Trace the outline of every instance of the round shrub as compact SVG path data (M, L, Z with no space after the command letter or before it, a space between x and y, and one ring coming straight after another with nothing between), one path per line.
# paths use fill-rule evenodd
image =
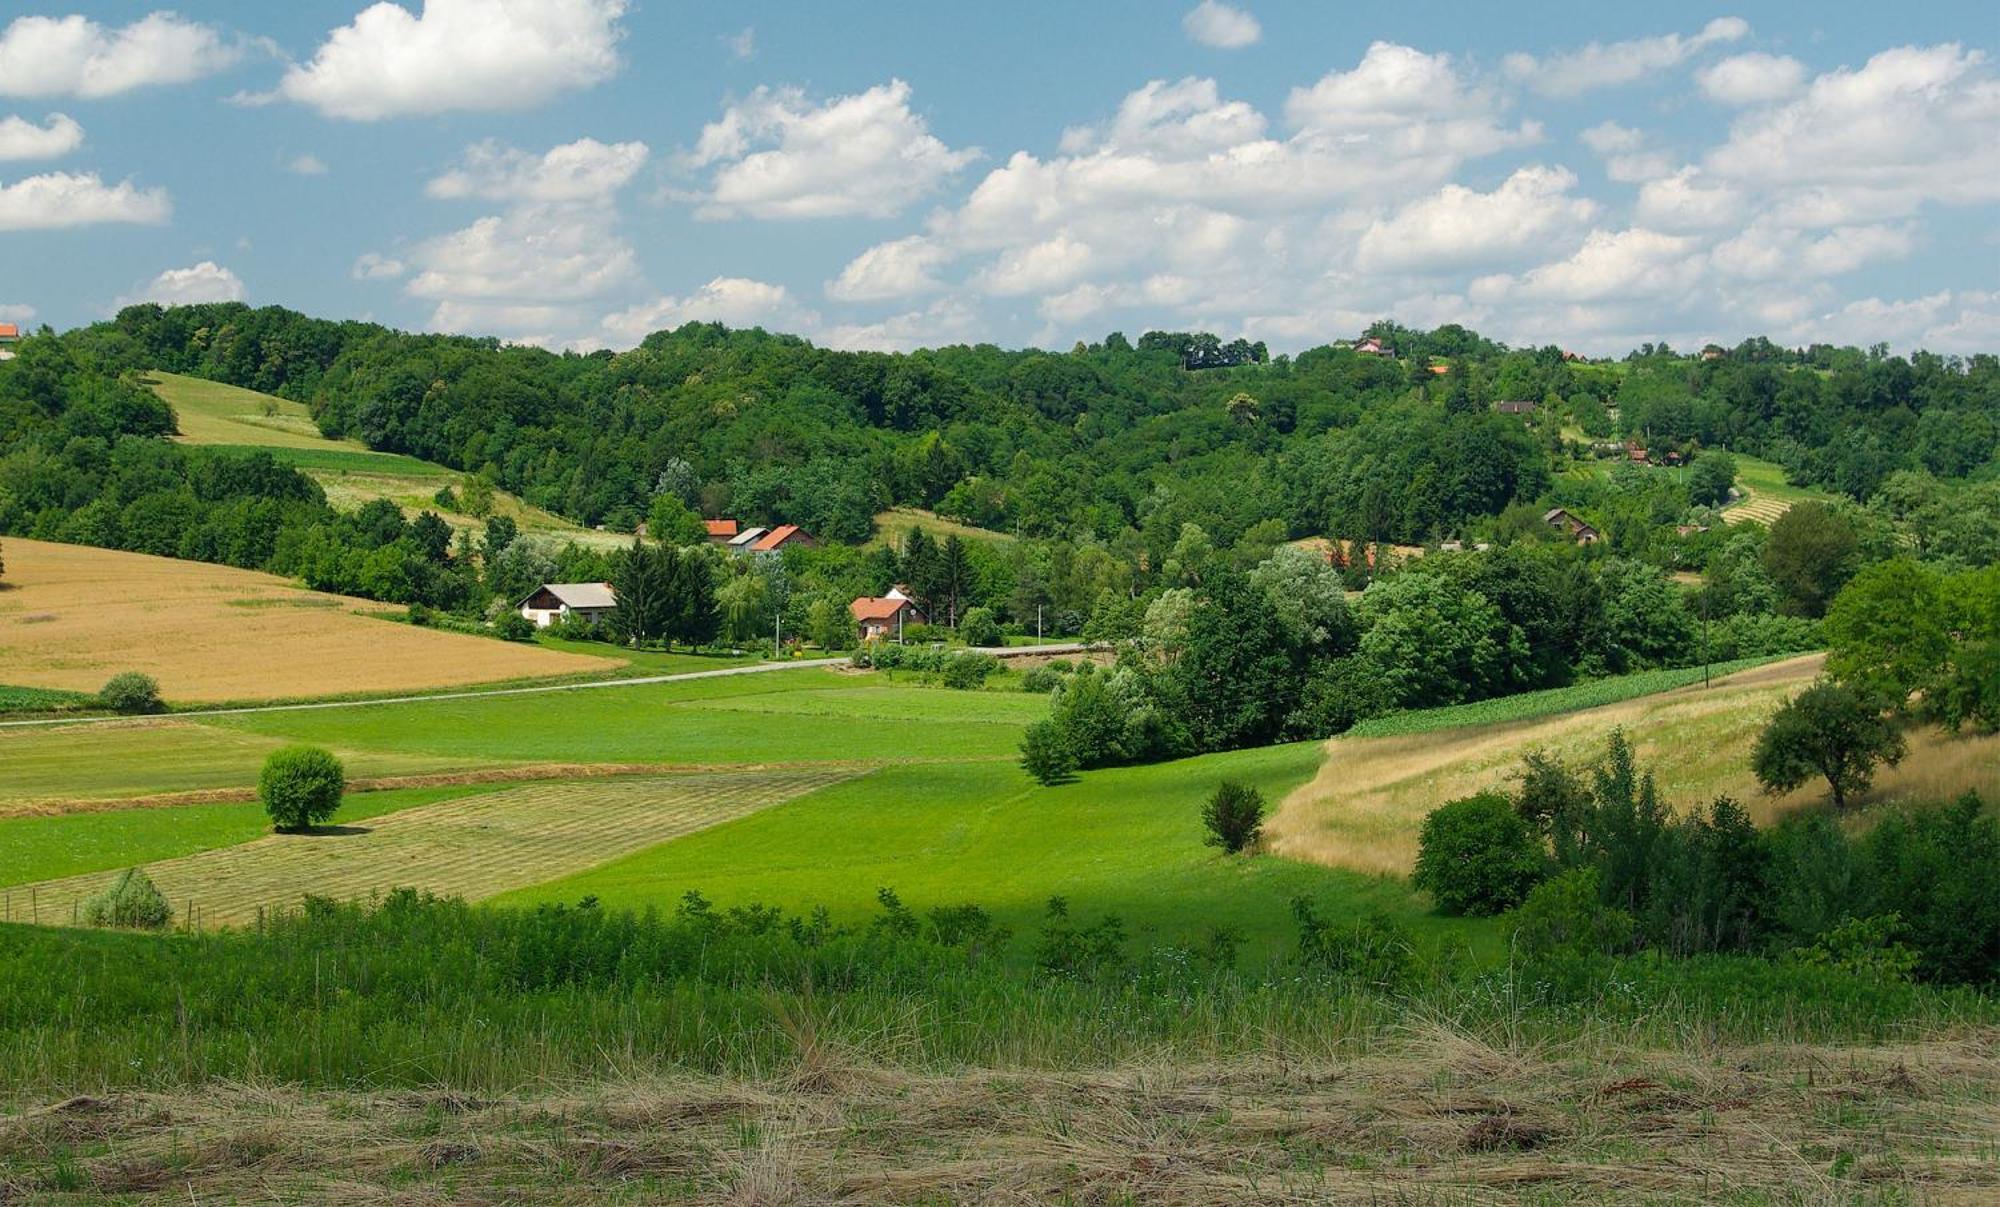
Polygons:
M1066 733L1054 720L1045 718L1030 725L1025 732L1021 745L1021 766L1042 785L1054 785L1067 782L1073 778L1078 765L1078 758L1073 744Z
M158 712L164 707L157 682L150 676L137 672L123 672L110 679L99 692L99 702L106 709L125 714L146 714Z
M162 929L171 919L171 907L156 886L141 869L131 868L123 872L106 891L87 902L84 908L84 919L89 925L143 929Z
M997 647L1004 644L1004 635L991 610L983 607L975 607L968 610L961 621L959 635L966 644L975 647Z
M532 641L536 633L536 625L529 619L516 612L501 617L495 624L495 631L504 640L520 642Z
M1415 887L1430 893L1441 912L1456 915L1494 915L1517 906L1544 876L1546 859L1538 836L1503 793L1488 792L1444 804L1427 817L1420 838L1420 851L1412 881Z
M274 752L267 758L259 778L259 796L278 831L302 832L330 818L337 809L345 789L344 769L338 758L322 748L301 745L286 747Z

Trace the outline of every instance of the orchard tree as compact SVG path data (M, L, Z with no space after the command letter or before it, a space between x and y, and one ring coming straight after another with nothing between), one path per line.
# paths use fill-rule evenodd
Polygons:
M1733 456L1721 450L1711 450L1700 453L1693 461L1689 475L1688 488L1690 501L1697 506L1721 507L1729 501L1737 474L1737 465Z
M323 748L296 744L273 751L264 764L258 782L259 797L279 832L303 832L331 818L340 804L346 784L341 760Z
M1907 751L1903 737L1875 704L1852 688L1821 679L1779 709L1760 736L1751 758L1753 770L1766 792L1774 795L1792 791L1817 775L1827 780L1836 810L1844 809L1850 795L1864 792L1871 786L1876 764L1895 766Z
M1832 506L1814 500L1795 504L1772 524L1762 554L1765 569L1781 593L1781 603L1786 613L1814 618L1822 616L1832 598L1851 576L1860 540L1852 523Z

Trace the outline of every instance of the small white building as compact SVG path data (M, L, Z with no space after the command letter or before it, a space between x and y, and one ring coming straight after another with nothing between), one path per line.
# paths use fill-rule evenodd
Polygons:
M0 323L0 361L13 359L15 355L15 347L20 341L21 337L18 325L13 323Z
M519 613L538 627L547 627L560 619L571 618L593 623L605 621L617 610L617 599L611 584L603 582L543 584L517 605Z

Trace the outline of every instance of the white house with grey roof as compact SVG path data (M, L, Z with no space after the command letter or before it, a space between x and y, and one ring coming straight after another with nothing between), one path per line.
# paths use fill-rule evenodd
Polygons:
M517 605L519 613L539 627L546 627L567 616L593 623L607 620L617 607L616 596L611 584L602 582L543 584Z

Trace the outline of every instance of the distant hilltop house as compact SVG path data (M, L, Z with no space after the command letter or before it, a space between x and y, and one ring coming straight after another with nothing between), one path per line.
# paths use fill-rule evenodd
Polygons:
M546 627L566 617L596 624L607 620L617 609L616 595L610 583L603 582L542 584L516 606L519 613L538 627Z
M906 625L921 625L926 622L902 586L892 587L884 597L857 597L850 605L850 613L856 625L859 638L862 642L900 640Z
M1709 361L1720 359L1727 355L1727 350L1718 345L1712 343L1704 346L1700 352L1700 360Z
M1508 400L1495 402L1495 410L1501 414L1524 415L1531 415L1536 412L1538 403L1531 400Z
M1544 523L1570 537L1579 545L1594 544L1602 539L1601 533L1591 525L1561 507L1554 507L1543 514Z
M727 540L726 545L732 552L775 552L791 546L812 547L817 541L796 525L782 524L772 527L755 526L743 529Z
M739 533L739 525L735 519L709 519L704 521L707 537L712 543L729 544Z
M1377 338L1368 337L1354 343L1354 351L1359 354L1365 355L1386 356L1393 355Z
M13 323L0 323L0 360L9 360L15 356L14 346L19 343L21 337L18 325Z

